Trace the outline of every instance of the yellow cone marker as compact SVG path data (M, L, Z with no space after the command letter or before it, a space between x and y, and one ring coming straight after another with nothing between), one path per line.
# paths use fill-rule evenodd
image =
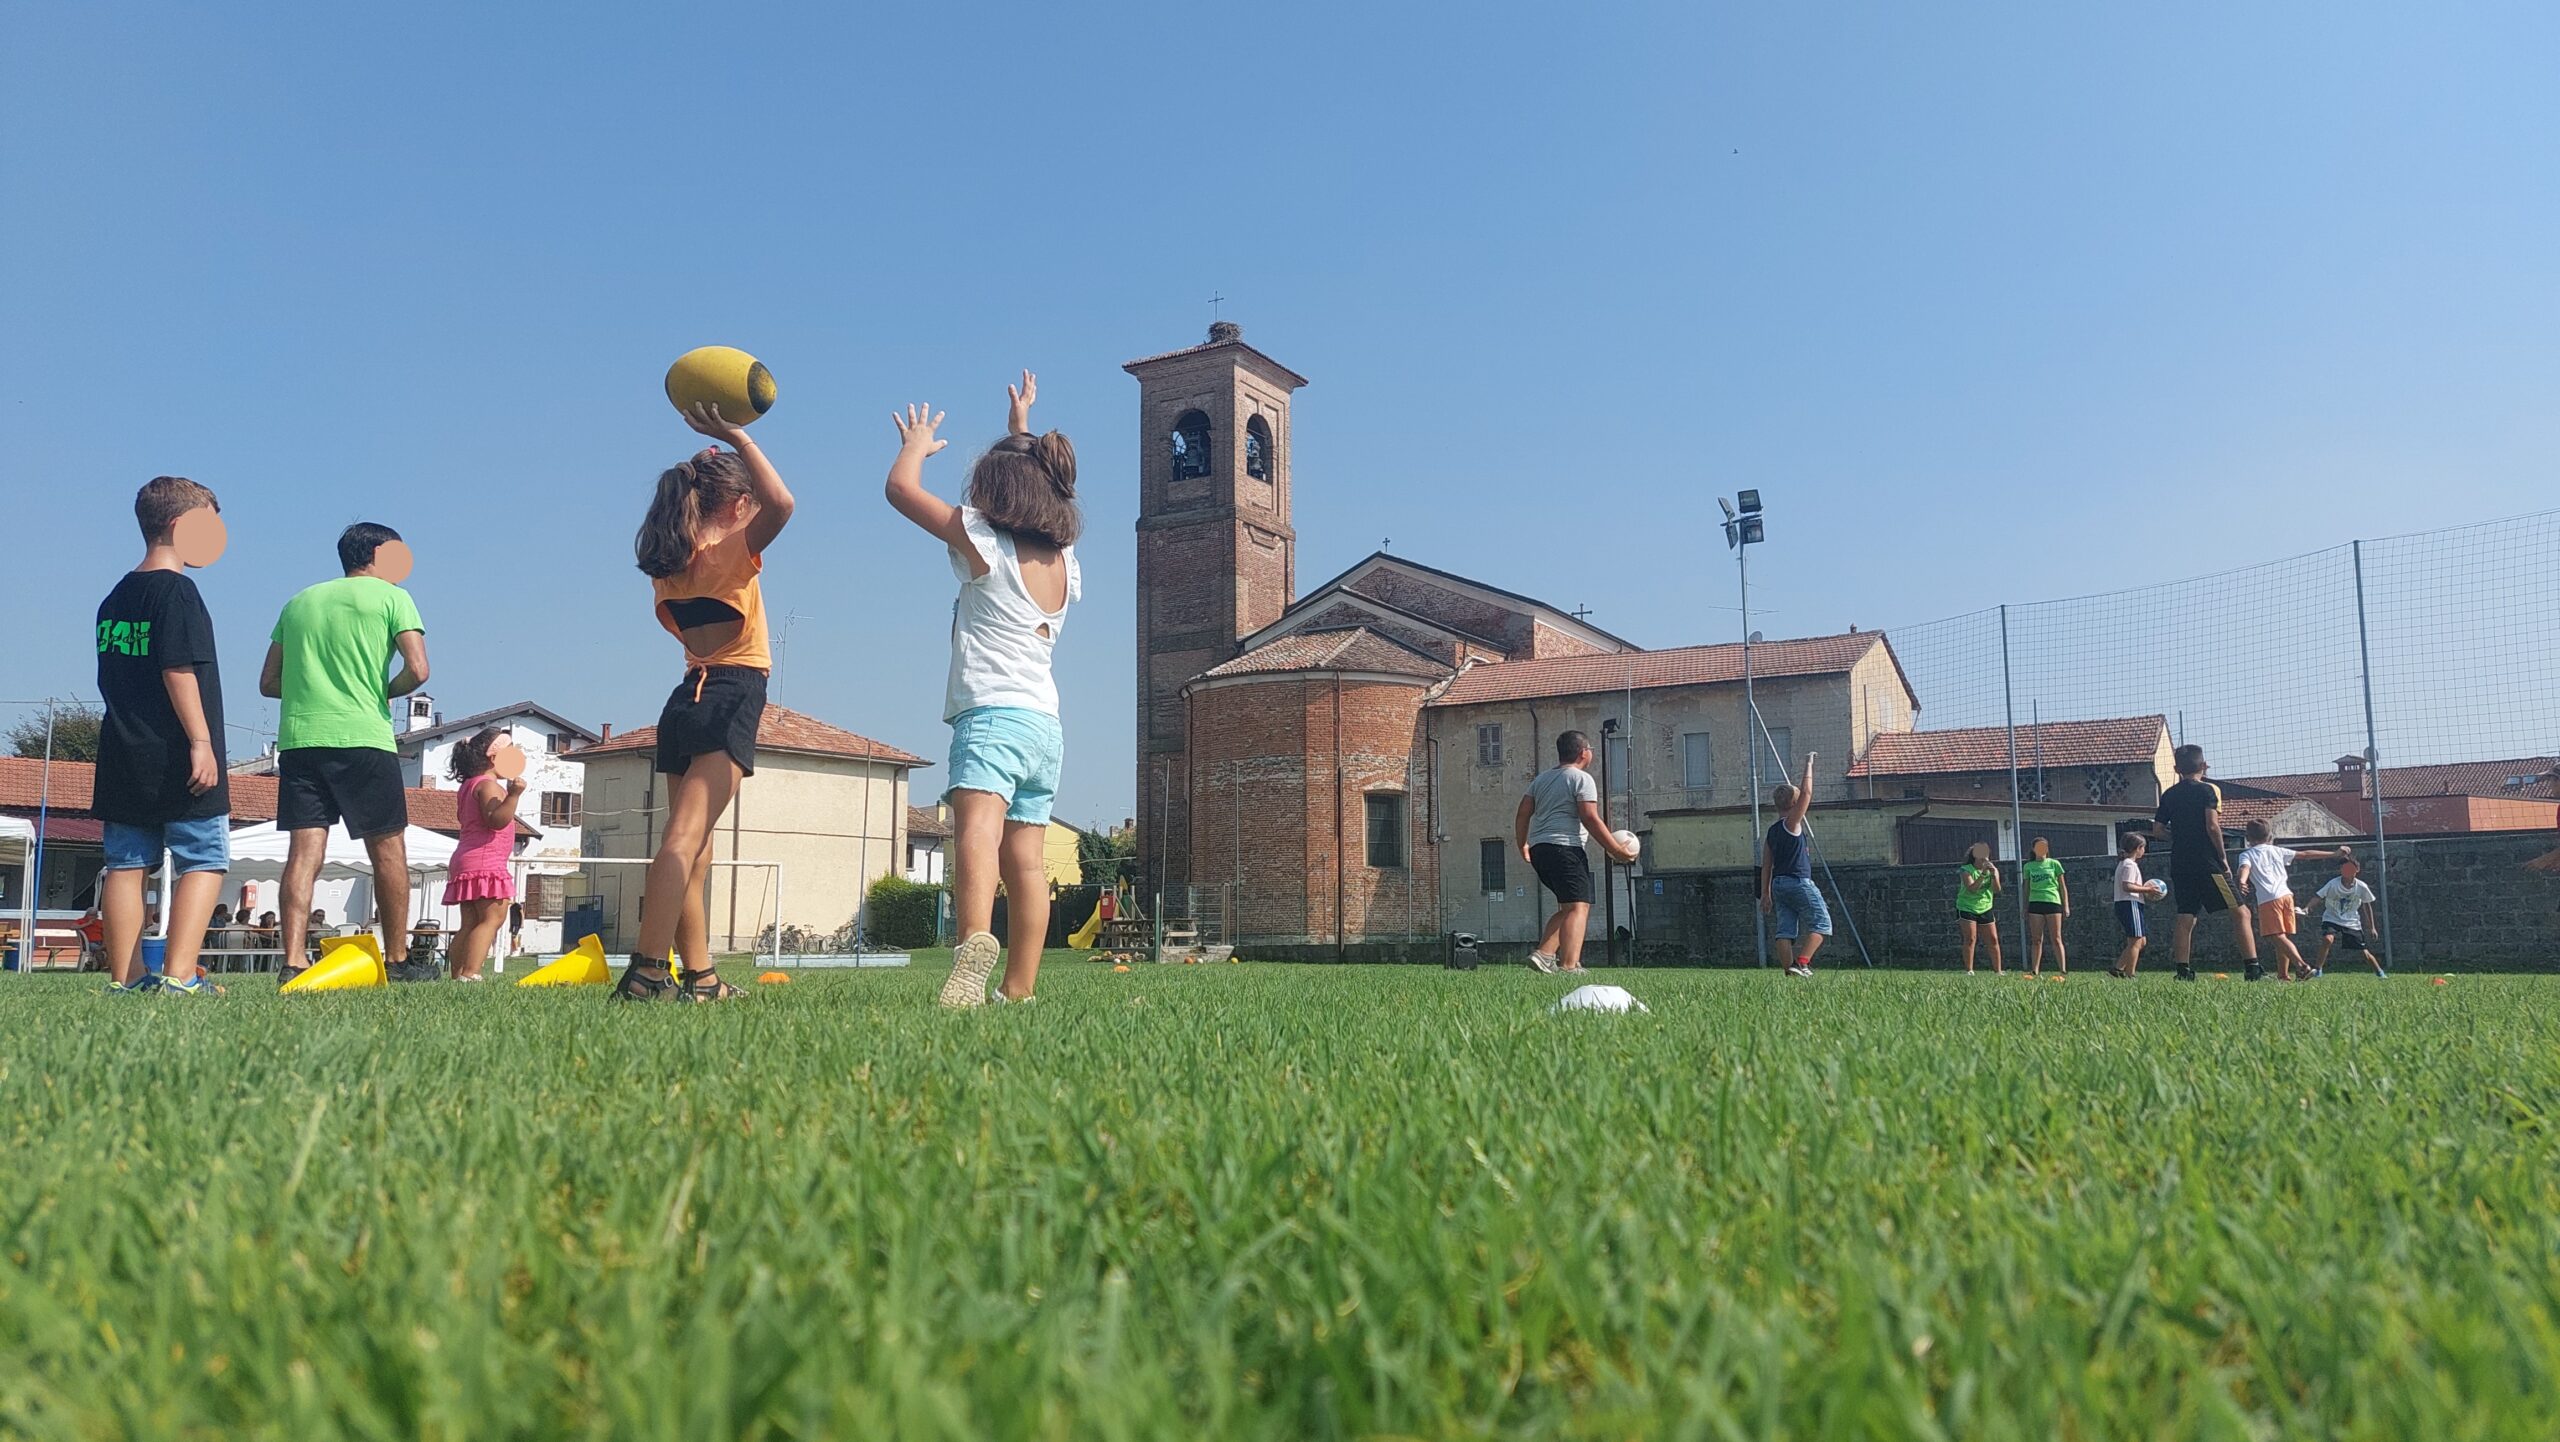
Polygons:
M518 982L518 986L559 986L605 984L611 981L610 971L599 938L591 934L582 939L576 948L530 973Z
M330 940L320 960L284 984L279 990L285 994L384 987L389 983L378 939L371 932Z

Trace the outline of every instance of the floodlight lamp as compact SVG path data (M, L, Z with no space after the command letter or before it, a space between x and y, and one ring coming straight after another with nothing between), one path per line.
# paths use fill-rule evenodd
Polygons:
M1760 515L1755 512L1745 515L1738 523L1740 534L1740 544L1761 543L1765 538L1764 521Z
M1734 518L1736 513L1733 505L1727 498L1719 497L1715 499L1729 524Z
M1736 501L1741 512L1747 515L1758 514L1762 509L1760 494L1755 488L1737 491Z

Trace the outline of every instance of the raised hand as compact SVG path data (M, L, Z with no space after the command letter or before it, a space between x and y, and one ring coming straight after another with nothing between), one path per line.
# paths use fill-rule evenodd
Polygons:
M716 403L698 402L682 413L686 422L691 429L714 440L727 442L734 448L742 449L745 443L745 433L742 426L730 422L723 417Z
M945 413L935 411L928 405L909 404L902 413L893 410L892 418L901 438L903 452L921 457L936 454L948 445L948 441L937 438L936 431L945 419Z
M1019 386L1008 385L1009 408L1008 417L1008 430L1010 434L1030 434L1029 412L1036 399L1036 374L1025 368Z

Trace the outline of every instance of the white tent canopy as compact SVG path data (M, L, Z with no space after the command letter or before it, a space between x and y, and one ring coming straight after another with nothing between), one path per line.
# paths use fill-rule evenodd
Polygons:
M21 818L0 815L0 859L14 860L21 871L21 897L24 908L19 927L22 933L32 933L35 923L37 878L34 870L36 850L34 824ZM25 954L31 958L35 953L31 950Z
M324 861L313 903L334 926L370 921L373 903L372 868L366 844L349 836L342 822L328 831ZM406 829L405 840L411 884L410 921L439 914L442 885L456 842L451 838L413 825ZM226 884L280 882L288 852L291 833L278 831L271 821L235 829L230 836L231 863Z

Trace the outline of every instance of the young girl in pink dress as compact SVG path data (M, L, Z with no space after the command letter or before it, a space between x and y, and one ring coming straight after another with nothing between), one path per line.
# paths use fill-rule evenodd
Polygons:
M512 744L504 728L490 727L480 731L454 748L448 774L461 788L455 804L461 838L451 857L443 904L461 909L462 923L448 954L453 980L479 982L484 963L515 894L510 863L517 806L525 787L520 777L502 782L493 774L493 754L501 743Z

